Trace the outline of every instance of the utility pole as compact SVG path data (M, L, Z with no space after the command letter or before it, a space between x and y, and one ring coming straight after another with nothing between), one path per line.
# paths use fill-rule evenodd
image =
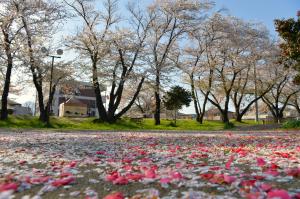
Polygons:
M258 100L256 100L255 103L255 112L256 110L255 117L255 122L258 123L259 121L258 105ZM257 88L256 73L256 64L254 64L254 76L255 90L255 100L257 97Z

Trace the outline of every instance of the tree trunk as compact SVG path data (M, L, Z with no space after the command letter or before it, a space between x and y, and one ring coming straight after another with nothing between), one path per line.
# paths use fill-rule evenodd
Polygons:
M42 83L42 79L41 75L38 70L37 71L36 64L34 59L33 50L33 45L32 40L31 33L28 26L27 22L24 16L21 16L22 20L26 34L27 44L28 53L29 57L29 61L30 69L32 74L33 80L33 82L36 88L38 96L38 100L40 113L39 120L48 124L49 122L49 116L44 106L44 101Z
M203 124L204 116L205 116L206 106L208 99L209 93L211 92L207 92L205 95L202 108L202 112L200 114L200 118L199 123L202 124Z
M97 60L94 59L93 62L92 66L93 84L95 94L96 98L96 103L99 115L99 119L103 121L107 122L108 120L107 114L104 105L103 107L103 103L101 94L100 85L98 79L97 64Z
M240 113L240 109L239 105L236 104L235 107L235 120L238 122L242 122L242 116L244 116Z
M160 125L160 116L161 106L160 91L160 78L158 73L156 76L156 83L155 87L156 85L155 98L155 102L156 104L154 117L155 119L155 125Z
M0 119L3 120L9 119L8 118L8 108L7 110L8 98L10 85L11 75L13 64L13 58L10 51L10 47L8 46L6 46L5 49L7 57L7 70L6 70L4 86L1 101L1 115ZM8 45L10 44L5 44Z
M40 113L39 120L45 123L49 123L49 115L48 117L47 112L44 106L44 101L42 87L36 83L37 81L37 79L35 78L33 79L38 95L38 99L39 109Z
M175 125L176 127L177 117L177 110L176 108L174 118Z
M204 116L204 111L201 115L200 113L199 122L201 124L203 124Z
M242 116L244 115L237 113L236 114L236 121L238 122L242 122Z
M276 115L274 119L274 122L278 123L278 124L282 123L283 119L283 114L279 111L277 112L276 110Z
M155 95L156 105L154 117L155 119L155 125L160 125L160 110L161 102L160 97L158 92L155 92Z
M200 123L201 125L202 123L203 119L202 117L202 121L201 122L200 115L200 114L198 106L198 101L196 97L195 91L195 87L194 82L193 75L190 76L191 86L191 91L192 97L194 104L196 115L196 121Z
M228 111L226 110L222 110L224 111L221 111L222 118L222 122L225 123L229 123Z

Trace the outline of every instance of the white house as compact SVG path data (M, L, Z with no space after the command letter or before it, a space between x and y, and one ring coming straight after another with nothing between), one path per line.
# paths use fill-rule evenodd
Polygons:
M76 84L59 86L56 90L55 94L54 95L52 106L52 111L53 115L58 116L64 114L60 114L60 110L61 104L66 102L71 99L79 102L81 102L77 104L85 104L87 107L87 111L86 115L92 117L97 116L99 115L96 103L96 99L94 91L94 89L91 83L81 82L76 82ZM105 96L106 90L103 86L102 91L103 89L102 95L102 99L105 104L106 102L106 98Z

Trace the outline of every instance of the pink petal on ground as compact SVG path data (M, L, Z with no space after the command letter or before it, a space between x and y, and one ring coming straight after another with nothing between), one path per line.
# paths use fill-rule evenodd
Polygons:
M120 192L116 192L105 196L103 199L124 199L124 197L122 193Z
M168 178L161 178L160 181L161 183L165 183L166 184L172 181L172 179L167 177Z
M4 184L0 184L0 192L9 191L7 190L12 190L16 191L18 189L19 185L15 183L8 183Z
M146 171L145 169L145 178L156 178L156 175L155 170L151 169L147 169Z
M25 160L21 160L20 159L19 164L22 165L28 162Z
M261 198L261 194L258 192L253 192L255 193L250 193L246 195L246 198L249 199L256 199Z
M268 184L265 184L265 183L261 185L261 189L266 192L270 191L272 188L272 186Z
M171 175L172 178L175 179L182 179L183 177L181 173L179 172L172 172Z
M144 177L144 175L137 173L130 173L126 175L126 178L130 180L137 181L138 181Z
M234 156L232 154L229 159L225 165L225 167L228 171L230 169L231 165L234 160Z
M75 178L73 176L69 176L71 177L68 177L56 180L52 182L52 186L58 187L67 185L75 181Z
M106 180L108 181L112 181L111 182L115 180L119 177L119 173L116 171L114 171L112 172L106 176Z
M279 172L278 171L269 169L270 170L268 170L264 173L270 175L274 176L278 176L279 174Z
M275 199L275 198L278 199L291 199L291 197L286 190L282 190L278 189L277 190L273 190L269 192L268 193L267 198L270 199L274 198Z
M69 163L68 166L69 167L73 168L74 167L78 164L77 163L76 161L73 161Z
M266 161L262 158L257 158L257 165L261 167L265 166L266 165Z
M295 177L300 177L300 168L292 168L294 169L289 169L286 171L287 175Z
M73 174L69 172L62 172L60 175L61 178L70 177L68 176L73 176Z
M230 184L236 180L236 177L234 176L224 175L224 181L229 184Z
M97 151L96 154L99 155L103 155L107 152L103 151Z
M294 198L296 199L300 199L300 193L298 193L294 195Z
M121 176L119 177L113 181L113 184L120 185L124 185L128 184L128 179L124 178L126 177Z
M30 179L30 183L33 184L39 184L48 182L50 179L50 177L48 176L44 176L46 177L34 178Z

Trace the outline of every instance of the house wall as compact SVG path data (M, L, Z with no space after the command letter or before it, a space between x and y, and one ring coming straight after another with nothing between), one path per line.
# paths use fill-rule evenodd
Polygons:
M59 116L62 117L86 117L87 115L87 107L74 106L70 106L63 104L61 104L61 112Z
M26 107L16 106L13 111L13 115L32 115L32 112L30 108Z
M61 111L59 101L60 98L65 98L67 99L72 98L82 100L89 100L94 101L95 105L96 103L96 98L94 97L77 96L75 95L61 95L57 93L54 96L52 107L53 113L55 116L59 116L61 115L60 113ZM95 108L90 108L90 112L94 112L96 114L92 116L94 116L98 117L99 116L97 107ZM102 97L102 101L105 103L106 103L106 99L103 95Z

